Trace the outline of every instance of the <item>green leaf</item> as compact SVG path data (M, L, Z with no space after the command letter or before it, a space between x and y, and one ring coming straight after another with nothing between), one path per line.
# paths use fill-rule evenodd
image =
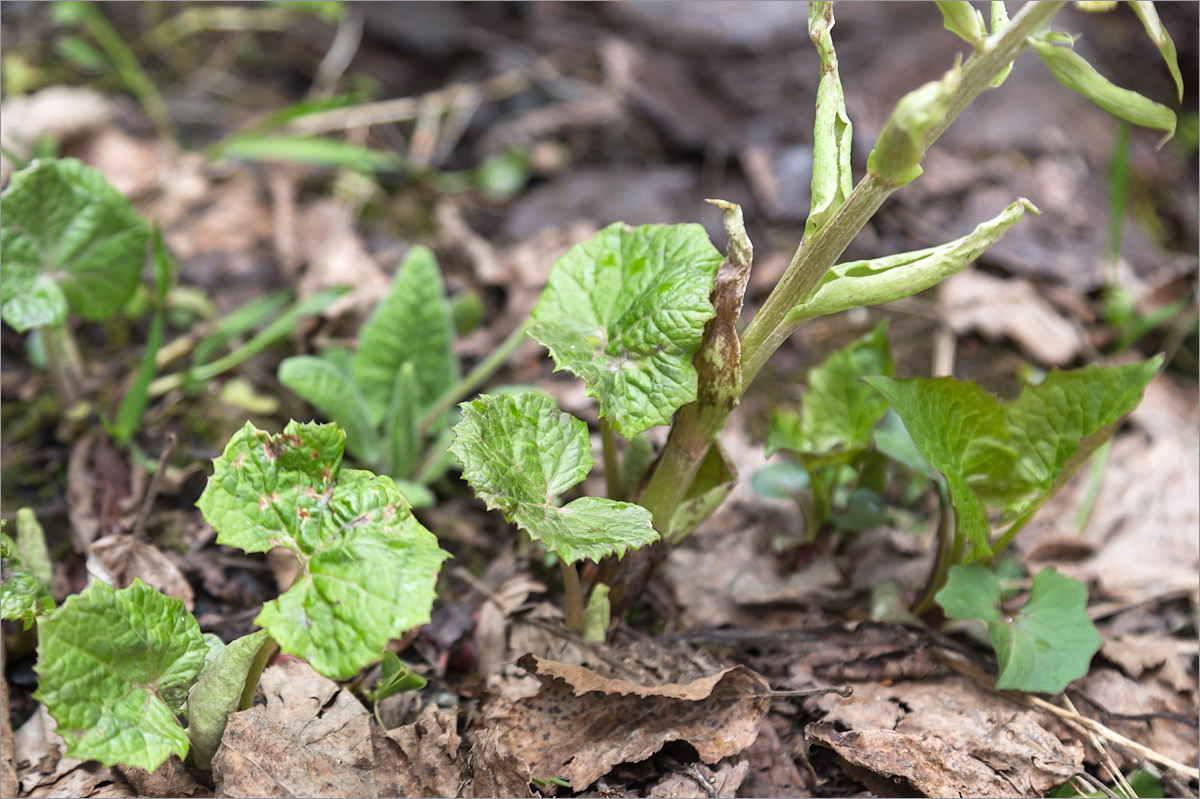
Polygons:
M230 341L262 325L266 320L271 319L288 304L292 296L291 290L285 288L250 301L218 320L212 329L199 340L192 352L191 364L194 369L205 364Z
M22 565L21 555L15 542L6 534L0 533L0 618L7 620L21 620L26 631L32 627L37 617L49 615L54 609L54 601L46 584L39 580L30 569Z
M814 236L834 215L850 194L853 188L851 153L853 130L847 111L831 32L834 25L833 4L829 2L809 3L809 34L818 51L822 70L818 91L814 126L813 171L811 187L811 210L805 225L805 239Z
M802 404L802 417L791 414L775 414L768 435L768 456L781 447L796 452L809 469L848 460L870 447L872 430L888 409L887 401L859 378L871 375L892 375L894 370L885 320L873 330L830 356L809 372L807 389Z
M211 150L210 155L214 160L228 159L243 161L290 162L333 168L347 168L366 173L378 171L398 171L402 165L393 154L326 137L271 136L267 135L243 134L226 139Z
M957 65L937 81L929 82L905 95L885 123L874 148L868 158L868 171L890 186L899 187L907 184L923 173L920 163L923 159L930 134L938 128L950 110L949 104L957 92L961 79L962 68Z
M391 696L401 692L421 689L427 685L427 680L407 667L390 649L383 652L381 667L381 675L375 687L375 702L378 703Z
M793 500L807 492L811 486L811 479L808 471L803 465L789 462L767 464L756 471L751 480L751 485L755 492L764 497Z
M633 228L617 222L570 250L553 265L546 288L532 314L531 336L548 348L557 366L584 379L588 395L598 399L601 414L628 440L652 426L669 422L674 412L697 396L697 374L691 360L701 343L705 325L714 315L710 296L722 258L700 225L650 225Z
M1131 0L1130 5L1143 24L1144 28L1151 39L1159 49L1176 85L1178 102L1182 102L1183 98L1184 86L1178 60L1177 52L1173 40L1163 25L1151 0Z
M865 379L884 395L902 418L919 450L946 479L961 531L969 538L977 555L991 553L987 506L1003 510L1006 519L1027 518L1055 494L1094 451L1106 442L1137 403L1162 362L1162 355L1145 362L1111 367L1091 365L1071 372L1053 370L1039 386L1026 386L1017 400L1004 404L972 382L962 383L951 378L894 380L889 378Z
M786 319L789 325L798 324L813 318L843 311L855 307L876 305L908 297L933 286L964 269L1004 235L1027 211L1039 215L1039 210L1026 199L1020 198L995 217L979 225L970 234L940 246L869 260L854 261L836 265L827 272L811 297L793 308Z
M45 540L44 531L31 508L19 508L17 514L17 523L16 546L22 564L42 583L48 586L52 581L53 568Z
M278 370L278 380L345 430L348 449L363 463L375 465L380 458L380 442L377 427L372 423L365 400L349 375L325 358L303 355L283 359Z
M187 733L190 743L192 760L199 769L209 770L213 756L219 747L229 714L238 710L251 667L268 637L267 631L261 630L237 639L218 650L203 670L200 677L189 691L186 704L188 721Z
M719 442L715 442L706 455L682 500L673 513L666 539L673 545L683 540L704 522L725 500L737 484L737 473L736 468Z
M586 424L558 410L553 401L539 392L526 392L518 394L490 395L461 405L463 419L455 428L456 438L450 449L463 465L463 477L490 509L500 509L510 521L544 544L569 564L582 559L596 560L614 553L619 556L658 539L647 510L637 505L600 498L582 497L560 508L553 505L556 497L581 482L594 467Z
M204 663L207 649L195 619L185 608L181 600L163 595L136 579L131 586L118 592L101 582L93 582L83 593L69 597L62 607L39 623L38 688L33 698L45 704L67 746L66 756L98 761L107 766L122 764L153 771L172 754L185 758L189 748L188 736L176 722L189 688Z
M302 424L290 421L282 434L273 436L248 424L232 437L197 505L218 534L217 542L258 553L279 545L296 553L301 568L290 591L264 606L256 621L277 641L284 652L305 658L319 672L334 679L348 679L361 667L378 660L387 641L422 623L428 623L438 569L448 554L437 547L437 539L413 518L409 505L390 478L340 467L346 435L334 425Z
M970 3L965 0L938 0L937 5L942 13L944 22L944 27L968 42L976 49L980 49L987 34L983 17L981 13L973 8Z
M417 428L421 412L418 396L419 387L413 362L406 360L396 373L393 390L384 422L390 453L388 471L396 478L410 477L415 470L420 453L422 439Z
M372 419L377 425L384 419L392 396L397 373L406 361L412 361L417 382L417 397L422 412L459 379L460 367L454 348L455 333L453 311L446 296L441 274L432 252L423 247L412 247L398 270L389 294L378 305L364 324L359 336L359 348L352 366L352 374L368 404Z
M69 307L90 320L106 319L118 311L135 292L144 261L149 232L147 224L130 206L127 200L97 171L73 159L36 160L12 177L2 195L3 222L0 228L0 307L5 321L19 331L64 323Z
M949 618L984 621L997 655L999 673L995 688L1059 694L1073 680L1086 675L1093 655L1100 649L1102 638L1086 612L1087 590L1083 583L1061 575L1052 567L1043 570L1035 577L1028 601L1015 613L1009 614L1001 607L1001 586L995 575L977 563L968 566L954 565L950 569L946 585L935 596Z
M1177 115L1168 108L1133 91L1118 87L1110 82L1099 73L1081 56L1068 47L1059 46L1054 42L1061 41L1063 36L1048 32L1030 38L1032 44L1057 80L1064 86L1080 94L1116 116L1133 124L1166 131L1164 142L1174 136Z

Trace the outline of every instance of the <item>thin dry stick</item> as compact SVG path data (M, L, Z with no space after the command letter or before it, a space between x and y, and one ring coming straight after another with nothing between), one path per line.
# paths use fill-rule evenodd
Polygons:
M1076 723L1071 723L1074 728L1083 730L1094 747L1102 757L1104 767L1112 779L1129 799L1136 799L1137 795L1097 735ZM1066 709L1077 715L1082 716L1067 695L1063 694L1060 697Z
M957 653L939 648L935 653L939 660L955 671L973 680L981 687L1004 696L1015 703L1040 709L1067 721L1074 722L1112 743L1124 746L1150 761L1184 775L1190 779L1200 779L1200 770L1180 763L1119 734L1091 718L1066 710L1038 697L1013 691L997 691L991 686L994 678L961 658Z
M1091 776L1081 772L1071 778L1070 782L1078 794L1085 795L1089 793L1099 792L1104 794L1111 799L1119 799L1117 794L1101 782L1092 778Z
M168 460L175 446L177 438L175 431L169 431L164 438L163 447L156 469L147 490L146 495L131 533L135 540L141 540L152 507L158 493L163 473L165 472Z

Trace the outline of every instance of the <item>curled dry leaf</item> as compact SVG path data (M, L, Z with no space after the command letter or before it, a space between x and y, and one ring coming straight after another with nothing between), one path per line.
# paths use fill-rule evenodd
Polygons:
M726 762L716 769L711 769L703 764L692 764L674 770L650 790L647 795L655 799L687 799L698 796L729 798L735 797L749 769L749 762L745 759L740 759L735 762Z
M396 745L397 767L394 772L398 790L394 795L453 797L458 795L465 764L459 753L460 737L457 732L457 715L454 709L440 710L434 705L427 705L414 723L387 731L384 736Z
M177 567L157 548L128 534L118 533L94 541L89 548L90 555L112 576L115 586L120 589L127 588L137 578L167 595L181 599L189 611L194 610L194 598L191 586Z
M65 744L56 731L56 724L43 705L39 705L32 716L14 733L12 751L20 787L20 795L31 797L92 797L109 796L132 797L137 795L124 781L115 769L106 768L95 762L90 762L63 756Z
M463 797L513 797L517 799L530 799L533 795L529 787L532 780L531 768L522 758L501 751L498 743L500 732L486 728L477 734L468 759L470 778L462 793Z
M517 663L543 681L539 694L506 707L499 701L495 718L502 749L527 761L534 777L567 779L575 790L582 790L618 764L646 760L669 741L682 740L691 744L704 762L711 764L750 747L757 735L758 726L769 707L769 684L760 676L742 665L684 684L642 685L619 679L605 678L588 668L565 665L526 654Z
M122 773L138 797L190 797L194 799L201 797L211 797L212 793L198 784L191 773L179 758L173 755L152 773L136 767L121 768Z

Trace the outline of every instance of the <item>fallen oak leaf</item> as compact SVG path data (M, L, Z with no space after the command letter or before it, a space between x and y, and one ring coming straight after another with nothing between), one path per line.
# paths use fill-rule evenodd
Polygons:
M771 691L764 678L742 665L684 684L649 686L601 676L590 669L524 655L517 664L543 680L537 695L517 702L499 712L497 728L501 749L526 761L532 773L543 778L556 777L567 779L575 791L582 790L620 763L644 761L669 741L682 740L692 745L705 763L711 764L749 748L757 736L759 724L769 708Z

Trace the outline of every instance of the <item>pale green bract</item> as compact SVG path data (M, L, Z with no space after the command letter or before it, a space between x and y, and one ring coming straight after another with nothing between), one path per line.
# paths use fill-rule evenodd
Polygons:
M67 746L66 755L111 766L119 763L153 771L172 754L185 758L189 748L188 737L175 718L183 707L187 691L203 665L207 649L197 623L179 599L165 596L137 580L120 592L103 583L93 582L83 593L69 597L55 613L39 622L38 688L33 698L45 704Z
M18 331L64 323L69 307L92 321L108 318L123 306L135 291L144 263L149 231L147 224L100 172L72 159L34 160L28 167L13 175L2 195L3 224L0 228L0 307L5 321Z
M1086 612L1087 590L1083 583L1063 576L1052 568L1044 569L1035 577L1028 601L1016 613L1006 614L1001 606L1001 586L995 575L979 564L951 566L946 584L935 597L950 618L980 620L986 625L997 656L999 673L995 688L1054 693L1060 693L1072 680L1086 676L1091 659L1101 646L1102 638Z
M463 476L489 508L501 510L507 518L569 563L584 559L597 560L611 554L621 555L658 539L648 511L640 506L602 498L582 497L560 508L553 503L557 496L581 482L594 467L586 424L558 410L551 399L535 391L517 394L489 395L461 405L463 419L455 428L456 438L450 449L463 465Z
M1069 372L1053 370L1039 386L1027 386L1017 400L1003 403L972 382L962 383L949 378L897 380L885 377L863 378L886 397L904 422L921 454L946 478L960 531L970 540L976 555L991 553L988 506L1001 510L1006 520L1020 523L1054 495L1097 448L1110 438L1124 417L1135 408L1162 361L1161 355L1146 362L1110 367L1092 365Z
M616 222L567 252L553 266L545 289L533 312L530 335L549 349L557 368L568 370L585 381L587 394L597 399L601 413L613 429L629 439L652 426L668 423L675 411L696 398L698 376L691 359L700 346L707 321L715 315L710 298L716 273L723 259L699 224L630 226Z
M448 554L437 546L437 539L412 516L410 505L390 478L340 467L346 436L335 424L302 424L292 421L280 435L273 436L248 424L231 439L197 505L218 534L217 542L258 553L279 545L295 553L301 565L294 585L278 599L265 604L256 622L266 629L285 652L305 658L318 672L334 679L348 679L364 666L377 661L387 641L429 620L438 570Z
M190 741L193 762L200 769L210 769L212 757L219 747L229 714L238 710L251 665L267 638L267 630L260 630L237 639L226 646L219 641L207 643L210 649L209 660L199 678L189 691L187 699L188 723L187 734Z

